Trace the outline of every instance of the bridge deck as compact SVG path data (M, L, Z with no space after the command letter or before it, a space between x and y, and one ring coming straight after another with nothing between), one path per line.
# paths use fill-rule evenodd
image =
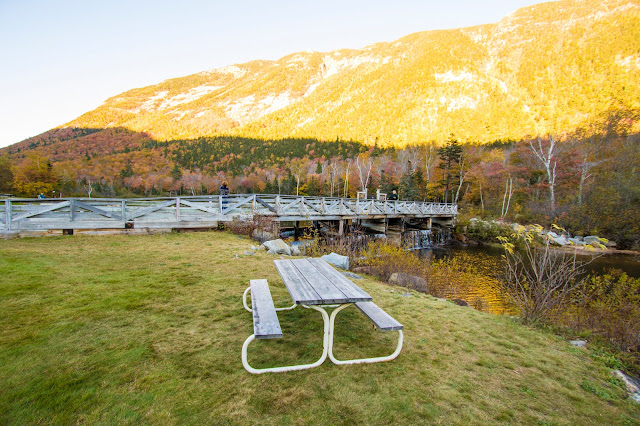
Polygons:
M338 220L347 219L420 218L438 217L453 218L457 215L457 205L411 201L385 201L319 197L288 196L253 194L234 194L226 197L218 196L205 196L154 198L116 199L80 198L48 199L6 199L0 202L0 232L28 230L75 229L122 229L128 225L138 228L191 228L216 226L217 222L226 222L238 218L248 219L254 216L268 216L277 221Z

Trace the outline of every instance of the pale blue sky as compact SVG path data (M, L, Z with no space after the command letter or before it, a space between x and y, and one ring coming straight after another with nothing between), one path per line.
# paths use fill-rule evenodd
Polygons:
M256 59L274 59L302 50L328 51L341 48L360 48L379 41L390 41L418 31L454 28L495 22L518 8L534 4L540 0L496 0L490 1L452 0L384 0L261 1L147 0L74 1L70 0L0 0L0 148L65 123L98 106L106 99L129 89L154 84L166 79Z

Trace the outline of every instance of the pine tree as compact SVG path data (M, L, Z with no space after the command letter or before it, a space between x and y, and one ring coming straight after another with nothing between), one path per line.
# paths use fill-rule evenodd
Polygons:
M419 197L419 189L416 183L416 173L409 161L409 167L407 173L402 177L400 181L399 194L402 199L407 200L417 200Z
M174 166L170 173L170 174L174 181L177 181L181 179L182 177L182 171L178 165L179 164L174 164Z
M444 192L444 202L447 203L450 199L450 186L452 179L457 178L456 170L453 166L460 162L462 154L462 148L452 134L451 136L444 146L438 149L438 156L441 162L437 167L443 169L443 178L440 182L440 185L444 187L443 194Z

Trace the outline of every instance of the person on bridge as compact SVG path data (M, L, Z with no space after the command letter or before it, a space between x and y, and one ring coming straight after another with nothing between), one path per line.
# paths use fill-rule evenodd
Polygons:
M397 191L394 189L393 191L392 189L392 193L389 197L389 200L392 201L397 201L398 199Z
M229 190L227 181L223 181L219 189L220 190L220 194L222 197L222 209L225 210L228 202L228 197L230 192Z

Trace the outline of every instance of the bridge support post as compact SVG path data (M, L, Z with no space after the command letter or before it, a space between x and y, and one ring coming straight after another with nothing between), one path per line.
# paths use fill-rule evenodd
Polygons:
M341 219L337 222L339 222L338 230L338 234L340 238L344 237L344 221L345 220Z
M12 220L12 204L10 200L5 200L5 228L8 232L12 230L11 224Z
M300 221L295 221L294 224L294 241L298 241L300 233L299 226Z

